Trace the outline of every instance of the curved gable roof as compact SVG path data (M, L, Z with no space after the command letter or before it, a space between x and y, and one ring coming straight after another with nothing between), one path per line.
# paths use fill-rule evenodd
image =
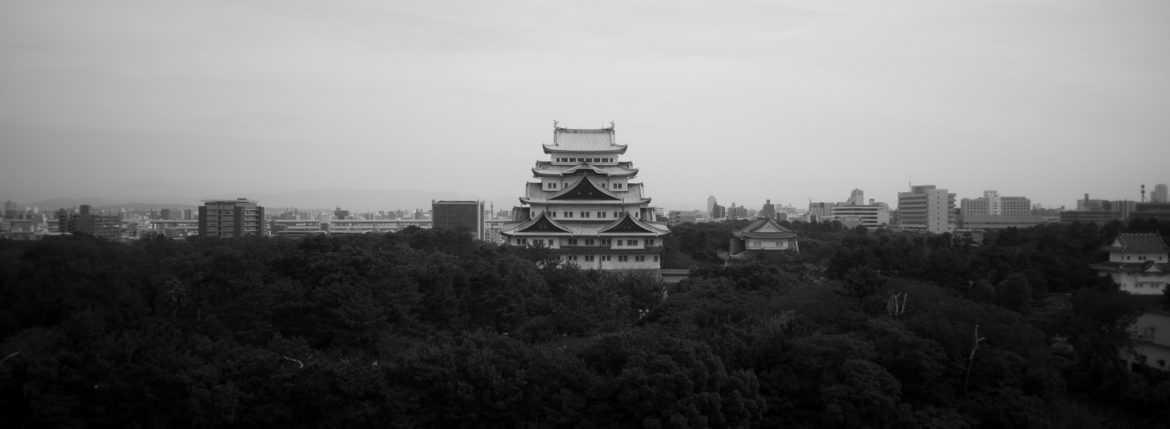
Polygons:
M660 235L665 233L665 232L631 216L626 212L621 219L607 226L600 229L598 233L644 233Z
M603 189L601 189L587 176L581 179L571 188L565 190L549 198L549 200L613 200L620 201L622 199Z
M780 225L771 219L767 218L761 218L754 221L743 228L734 232L734 236L742 238L745 237L767 239L778 239L795 238L796 234L792 231Z
M529 224L519 226L514 231L519 232L532 233L530 232L553 233L569 233L569 230L547 216L546 212L541 212L540 216L533 220Z
M556 127L554 131L554 139L551 145L547 144L543 146L546 153L561 152L611 152L624 153L628 146L616 144L614 127L599 129L572 129Z

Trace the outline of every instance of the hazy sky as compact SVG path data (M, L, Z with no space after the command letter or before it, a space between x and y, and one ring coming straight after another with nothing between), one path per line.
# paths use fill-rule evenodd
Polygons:
M1047 205L1071 205L1084 193L1111 199L1137 199L1139 184L1170 183L1170 2L1163 0L912 1L344 1L0 1L0 198L29 202L50 197L96 196L135 181L171 184L203 193L250 193L322 188L365 188L458 191L488 199L519 196L552 133L552 120L572 128L600 128L612 120L656 206L701 208L712 193L722 202L759 207L765 198L802 207L809 201L844 201L854 187L892 205L908 183L939 185L963 197L979 197L985 188Z

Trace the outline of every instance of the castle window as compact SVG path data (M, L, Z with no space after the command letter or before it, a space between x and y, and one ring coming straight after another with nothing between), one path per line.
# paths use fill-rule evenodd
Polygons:
M585 261L589 262L594 261L594 255L585 255Z
M627 245L631 246L635 246L638 244L636 239L632 240L627 240Z
M568 245L577 245L577 239L571 239L573 238L569 239L568 240Z

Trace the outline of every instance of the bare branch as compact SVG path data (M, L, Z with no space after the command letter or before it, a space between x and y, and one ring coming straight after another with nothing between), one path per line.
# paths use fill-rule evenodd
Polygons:
M297 364L298 364L299 368L304 368L304 365L302 361L288 357L289 356L282 356L283 359L289 361L293 362Z

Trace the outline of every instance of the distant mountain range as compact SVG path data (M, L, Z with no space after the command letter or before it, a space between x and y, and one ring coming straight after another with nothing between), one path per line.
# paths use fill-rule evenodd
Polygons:
M195 208L202 204L203 200L247 198L258 202L263 206L270 209L296 208L305 210L322 209L332 210L337 207L355 212L402 209L407 210L430 208L432 200L484 200L485 209L494 203L497 210L508 209L518 204L516 197L502 197L491 199L454 192L442 192L406 189L389 190L377 189L328 189L300 190L282 193L256 193L201 195L180 191L173 194L158 193L131 195L120 188L120 192L110 192L119 195L88 198L57 198L27 203L16 203L20 207L38 207L43 211L77 207L87 203L96 209L107 208L133 208L138 209L161 208ZM153 191L165 191L160 188Z

